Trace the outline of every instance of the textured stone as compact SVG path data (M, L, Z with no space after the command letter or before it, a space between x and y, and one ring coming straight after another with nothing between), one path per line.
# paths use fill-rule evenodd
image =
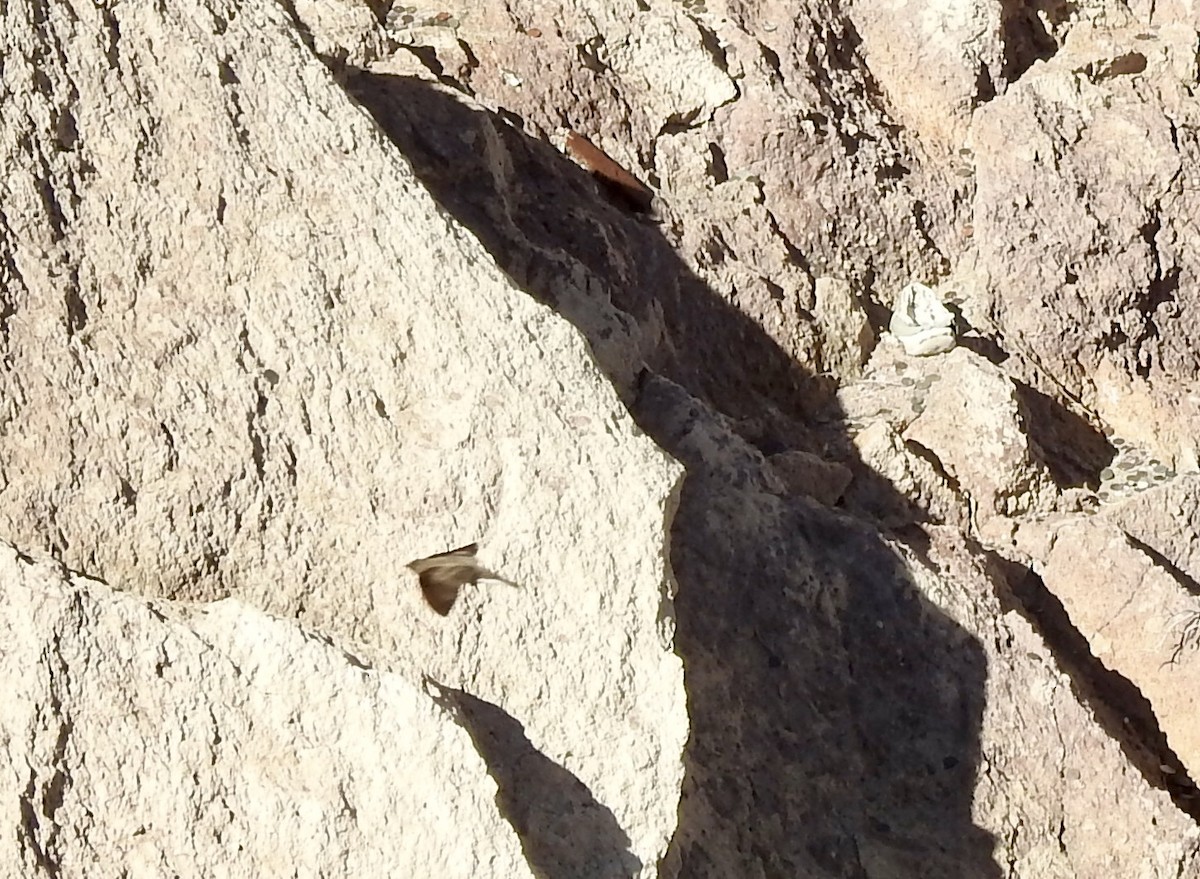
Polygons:
M966 525L969 513L969 506L935 463L906 445L901 433L886 422L880 421L860 431L854 438L855 457L861 463L856 479L847 493L848 506L857 513L875 521L883 528L897 528L930 518L938 522L950 521Z
M858 377L874 346L874 338L867 316L855 298L851 285L843 279L821 277L816 279L814 287L814 314L825 340L822 356L822 367L844 381Z
M963 548L953 529L932 529L928 566L910 565L919 590L977 638L987 656L987 696L980 731L981 755L972 808L975 821L997 835L997 858L1013 876L1060 877L1115 875L1162 876L1200 874L1194 820L1167 806L1168 798L1160 788L1161 769L1148 755L1131 760L1132 747L1118 740L1098 718L1112 714L1102 695L1087 685L1078 663L1062 645L1031 626L1027 612L1014 607L993 559L981 565L979 554ZM1165 819L1172 829L1160 837L1159 822ZM984 583L990 582L1000 600L995 604ZM1036 779L1032 787L1011 779Z
M667 875L954 876L1197 875L1196 828L1129 760L1123 747L1095 722L1091 693L1076 690L1077 672L1012 608L1006 567L998 557L963 544L959 528L930 526L903 541L882 539L878 532L802 498L780 498L754 472L754 455L675 386L649 381L635 407L652 433L689 466L675 523L674 566L683 586L677 600L680 648L687 663L692 736L678 830L665 864Z
M1200 595L1200 477L1193 475L1180 477L1152 491L1147 491L1124 503L1105 511L1105 517L1147 550L1158 554L1163 564L1175 569L1184 582L1186 590Z
M905 0L887 0L883 2L854 4L854 21L863 39L863 54L873 76L877 79L898 121L916 132L927 145L948 153L965 145L973 109L1003 89L1006 76L1002 26L1003 6L978 0L955 0L949 3L912 3Z
M1028 434L1016 390L1010 378L984 359L960 347L936 359L941 378L930 385L923 408L903 433L905 438L933 454L957 487L972 498L981 516L1003 515L1012 516L1048 506L1058 491Z
M1166 565L1119 529L1097 517L1089 520L1030 524L1017 532L1016 543L1022 550L1041 542L1035 567L1050 592L1055 595L1099 662L1129 680L1149 703L1171 749L1182 763L1178 765L1164 764L1163 773L1172 774L1200 765L1200 730L1196 729L1197 687L1200 682L1200 655L1194 637L1185 637L1186 630L1200 618L1200 597L1181 583L1170 565Z
M37 563L0 544L0 674L6 696L0 731L6 766L1 789L16 832L0 876L127 874L131 876L296 875L394 875L398 865L421 865L433 876L539 876L522 855L521 841L494 806L497 790L470 738L428 694L403 677L371 669L326 639L229 599L193 608L123 594L48 562Z
M322 832L360 873L685 877L1198 876L1195 788L1162 731L1181 736L1157 677L1145 695L1095 655L1150 673L1137 633L1106 649L1088 614L1067 613L1039 573L1062 552L1042 514L1123 565L1137 559L1093 538L1124 516L1113 472L1135 446L1172 465L1179 516L1144 516L1136 547L1154 568L1120 570L1181 603L1192 554L1180 471L1196 461L1195 197L1195 12L1189 2L940 3L520 1L433 8L323 0L275 5L198 0L161 6L10 3L0 15L0 155L5 160L1 228L0 538L108 581L126 595L17 560L2 614L24 638L0 684L25 700L0 722L10 756L15 875L60 863L119 874L125 825L88 805L114 790L147 813L147 875L181 864L152 846L187 840L207 876L268 856L277 836L320 870ZM885 339L861 365L901 286L914 276L950 292L962 349L915 363ZM381 868L359 844L383 819L370 803L345 810L329 782L358 766L394 767L368 790L388 803L428 805L429 832L389 841L395 862ZM445 620L425 607L406 561L478 540L480 564L519 584L469 587ZM580 132L655 191L655 214L635 217L560 151L565 128ZM169 691L104 621L117 614L131 644L207 645ZM171 790L143 806L125 766L141 766L161 737L172 760L153 779L196 776L203 809ZM266 778L224 757L224 741L304 755L294 778ZM141 690L177 721L111 741L131 720L96 695ZM298 731L260 740L244 729L256 715ZM57 757L59 693L78 721ZM253 836L242 859L215 837ZM231 676L215 645L248 663ZM366 728L348 750L338 732Z
M768 459L771 471L778 477L788 492L806 495L828 506L836 505L854 477L849 469L842 465L799 450L793 450L772 455Z
M973 195L974 261L989 277L986 309L1005 337L1005 346L1023 361L1031 383L1079 398L1124 435L1147 442L1168 458L1194 457L1198 411L1193 391L1200 369L1195 342L1200 333L1192 303L1196 294L1198 230L1190 219L1200 210L1200 192L1191 170L1198 162L1195 50L1198 42L1196 12L1184 15L1155 9L1153 29L1146 20L1118 29L1076 25L1052 58L1030 68L1016 85L975 113L972 130L976 187ZM1114 58L1134 51L1146 59L1144 72L1101 75Z
M227 597L322 633L381 670L464 690L519 720L538 754L577 778L629 836L627 855L651 873L674 825L687 727L680 661L671 650L670 582L664 534L681 470L637 430L574 328L514 287L479 243L437 207L405 161L300 39L295 22L276 4L185 3L110 9L89 3L7 6L0 31L5 111L0 124L0 152L8 169L0 234L6 320L0 530L11 541L132 593L198 603ZM470 588L445 621L425 607L406 562L478 540L483 563L521 586ZM432 848L403 871L433 875L442 853ZM261 829L289 819L276 809L260 812ZM84 741L62 771L80 773Z

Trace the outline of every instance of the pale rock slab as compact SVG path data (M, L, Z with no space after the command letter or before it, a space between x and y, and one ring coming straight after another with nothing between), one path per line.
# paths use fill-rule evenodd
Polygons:
M1059 493L1023 424L1024 414L1011 379L985 359L960 347L936 359L941 379L930 386L921 411L904 432L904 438L931 452L962 492L971 496L979 517L1012 516L1048 507Z
M678 125L710 120L717 109L737 98L738 90L728 73L719 66L714 52L705 46L699 23L670 4L662 4L659 9L653 9L629 22L628 37L605 44L606 66L632 91L652 96L652 102L640 109L650 118L663 118Z
M866 516L884 528L895 528L928 518L938 522L951 522L965 526L969 520L969 507L956 488L928 457L920 455L905 443L903 435L891 424L881 420L867 426L856 433L852 443L860 463L855 481L847 492L848 505L855 513Z
M917 133L928 147L947 154L967 143L972 111L1004 84L1004 47L1002 41L1002 5L972 0L931 3L906 0L886 0L882 2L852 2L849 12L863 38L863 52L870 70L882 88L897 120Z
M1200 733L1195 724L1200 677L1200 652L1183 637L1186 625L1200 616L1200 596L1188 589L1169 564L1163 564L1162 557L1099 516L1088 519L1056 519L1023 525L1015 531L1014 546L1034 559L1033 566L1049 589L1061 602L1072 623L1087 640L1096 659L1132 682L1150 703L1169 744L1183 765L1163 768L1163 772L1200 771Z
M1200 423L1200 393L1193 384L1183 385L1175 382L1132 379L1110 362L1101 362L1093 372L1091 380L1095 389L1094 406L1097 413L1114 433L1149 447L1157 457L1179 471L1200 469L1200 436L1194 426Z
M856 482L847 493L851 508L890 528L920 520L971 527L1003 527L1000 518L1053 508L1061 493L1027 427L1028 412L1014 382L1000 369L965 347L931 357L909 356L896 341L886 338L876 349L862 378L838 389L838 412L852 433L853 456L841 460L855 471ZM876 483L881 476L892 492Z
M1104 511L1103 517L1118 527L1148 551L1160 555L1163 564L1174 568L1188 591L1200 595L1200 475L1181 475L1165 485L1138 494L1123 503L1112 506Z
M534 877L517 836L496 808L497 788L471 739L423 689L400 676L367 668L327 640L232 600L188 607L126 595L49 562L35 563L8 544L0 544L0 687L6 695L0 717L0 745L5 757L0 792L15 831L0 862L0 877L109 875L202 877L274 875L504 877Z
M636 428L577 331L512 285L480 243L436 205L403 157L308 49L288 12L278 5L192 1L161 7L56 3L42 18L35 4L10 4L0 18L1 90L12 96L0 121L0 154L8 167L0 232L8 364L0 383L4 493L0 497L0 534L145 596L203 602L227 597L326 634L379 668L465 690L515 717L540 755L574 776L617 820L643 873L650 874L674 825L687 725L680 659L672 652L671 579L663 541L681 469ZM477 540L486 566L522 586L469 589L448 619L431 618L404 563Z
M874 347L875 338L865 312L855 296L851 285L843 279L822 277L815 280L813 313L826 341L821 353L821 367L844 381L852 380L859 376Z
M1196 461L1197 405L1194 390L1200 369L1195 340L1200 334L1195 305L1200 231L1193 219L1200 211L1200 192L1192 171L1200 161L1195 55L1200 36L1195 8L1137 4L1135 21L1123 4L1103 4L1111 16L1095 15L1101 4L1092 4L1083 19L1064 29L1054 55L1028 69L1016 84L975 112L971 130L974 169L972 261L990 281L984 308L1014 359L1006 368L1048 393L1079 401L1121 432L1155 448L1162 457L1175 461Z
M395 50L395 41L390 39L381 25L376 7L381 4L376 0L370 3L353 0L296 0L288 5L307 34L311 36L313 49L320 55L337 57L362 64Z
M1000 836L996 858L1013 876L1070 878L1086 876L1123 875L1138 877L1196 876L1200 874L1195 823L1175 808L1159 783L1159 766L1134 767L1127 749L1097 725L1098 704L1088 704L1095 696L1080 687L1078 668L1008 603L1006 578L988 558L964 549L954 528L931 528L927 563L909 556L912 578L928 599L977 637L988 656L988 696L982 718L980 766L971 809L977 822ZM1028 781L1012 785L1015 777Z

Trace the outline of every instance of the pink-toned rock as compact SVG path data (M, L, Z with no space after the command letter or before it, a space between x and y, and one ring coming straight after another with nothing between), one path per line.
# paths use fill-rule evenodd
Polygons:
M1095 516L1091 518L1032 523L1018 529L1014 542L1038 560L1033 566L1050 592L1061 602L1071 622L1086 639L1096 660L1130 681L1149 702L1171 748L1183 763L1162 768L1166 774L1180 773L1200 767L1200 731L1194 723L1200 697L1200 651L1195 628L1200 622L1200 596L1186 590L1172 570L1118 528Z

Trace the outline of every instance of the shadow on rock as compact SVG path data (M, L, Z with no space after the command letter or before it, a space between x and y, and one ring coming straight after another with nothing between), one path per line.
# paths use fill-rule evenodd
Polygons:
M678 826L659 871L663 877L947 877L998 878L991 835L971 822L987 668L980 643L919 594L897 553L871 528L781 487L763 456L793 449L822 454L806 419L828 402L827 387L805 371L760 328L691 273L656 227L605 202L588 175L548 145L522 133L496 115L467 107L446 91L412 79L358 72L348 86L409 161L435 198L480 239L514 283L576 325L641 428L688 468L671 535L671 562L678 583L676 648L683 659L691 728ZM472 734L504 790L530 789L541 768L535 760L488 757L511 750L497 742L524 737L511 719L488 705ZM610 851L618 832L601 828ZM524 839L529 828L522 817L513 821Z
M981 548L979 554L998 573L996 579L1001 585L998 595L1005 610L1015 610L1043 634L1060 667L1068 673L1075 693L1090 709L1096 722L1121 748L1131 766L1138 770L1150 786L1168 792L1177 808L1200 823L1200 789L1184 768L1186 764L1171 747L1151 704L1135 683L1097 660L1088 639L1072 622L1066 609L1032 567L1005 559L993 551Z
M587 786L571 773L546 757L529 742L520 723L494 704L425 679L436 700L469 735L497 785L497 806L519 837L527 861L535 875L549 879L623 879L637 875L643 864L629 850L630 841L610 810L595 800Z

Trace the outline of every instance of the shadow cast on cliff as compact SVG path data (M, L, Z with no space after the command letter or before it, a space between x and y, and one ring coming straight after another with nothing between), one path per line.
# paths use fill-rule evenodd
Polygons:
M718 296L679 259L659 228L606 202L589 176L551 146L423 81L357 71L347 84L445 210L473 232L517 285L576 325L641 428L688 468L671 534L671 561L678 584L676 648L684 662L690 725L678 826L659 873L667 877L998 877L992 837L971 822L986 674L985 654L976 640L919 594L899 557L868 527L817 503L767 488L754 455L792 449L819 450L805 418L827 402L827 385L806 372L757 325ZM454 696L468 722L497 732L472 734L489 764L504 762L508 790L520 789L529 766L504 755L523 751L515 720L462 694ZM715 464L697 436L704 433L722 448L745 445L745 467ZM612 851L619 837L601 820L599 849ZM522 792L505 808L520 813Z
M543 879L583 879L600 876L621 879L637 876L643 865L629 850L630 841L609 809L596 801L587 786L570 772L549 759L530 743L521 724L499 707L457 689L445 687L427 678L425 682L434 699L470 736L498 787L497 802L500 813L513 826L532 872Z
M1200 823L1200 791L1179 756L1172 748L1151 704L1135 683L1096 659L1091 644L1072 622L1066 609L1032 567L1005 559L997 553L980 546L977 553L995 573L994 582L999 583L998 596L1004 611L1016 611L1044 636L1059 666L1070 678L1073 691L1090 710L1095 721L1119 746L1132 767L1136 768L1152 787L1166 791L1181 811ZM1177 659L1182 648L1181 642L1171 660Z

